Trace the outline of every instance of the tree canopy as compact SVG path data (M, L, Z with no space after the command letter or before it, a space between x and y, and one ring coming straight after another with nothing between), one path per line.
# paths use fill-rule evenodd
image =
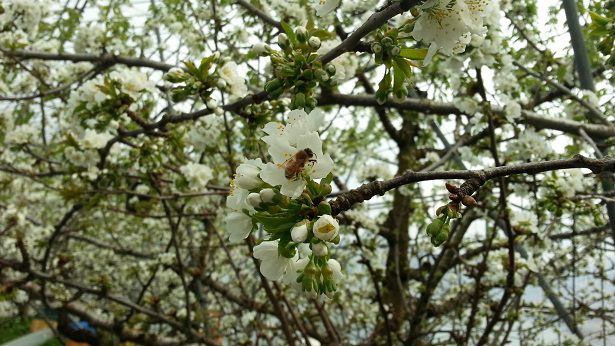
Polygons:
M217 345L487 345L610 344L615 342L615 195L611 144L615 143L613 71L615 27L615 1L459 0L271 0L69 0L65 1L3 0L0 4L0 240L0 317L35 316L57 319L59 335L69 337L67 321L85 321L94 329L86 334L90 344Z

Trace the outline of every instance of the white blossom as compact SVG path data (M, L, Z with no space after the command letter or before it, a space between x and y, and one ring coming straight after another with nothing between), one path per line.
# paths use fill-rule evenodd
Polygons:
M198 189L205 188L207 184L213 177L213 173L210 167L206 165L197 163L189 163L179 168L181 172L187 179L189 183Z
M90 129L86 129L83 137L82 142L84 148L91 149L97 149L104 148L110 140L114 137L112 134L104 132L100 133L94 130Z
M318 219L313 226L313 230L314 236L320 239L325 241L329 241L335 238L338 234L339 228L339 224L336 219L329 215L321 215Z
M299 224L294 226L291 230L291 235L292 241L297 243L301 243L307 239L308 233L307 222L302 222Z
M316 14L320 17L325 16L332 12L338 7L340 6L341 0L316 0L318 1L318 5L316 5Z
M247 87L244 80L238 73L238 67L235 62L229 61L224 64L218 71L220 76L226 83L229 86L231 94L236 97L244 97L247 93Z
M430 44L429 51L424 63L428 63L436 52L440 51L445 54L449 55L462 52L471 39L471 34L482 29L484 11L487 1L485 0L429 0L419 6L421 12L415 24L411 35L418 41L423 41Z
M248 237L249 234L252 230L252 221L251 217L241 212L234 211L226 215L225 220L225 227L229 235L229 240L232 242L237 242Z
M294 110L289 113L287 126L274 122L266 124L264 130L267 135L262 140L269 145L268 151L273 161L266 164L260 174L261 179L272 186L281 186L280 193L295 199L303 192L307 182L300 176L289 179L285 176L285 166L299 150L310 149L314 154L314 162L305 164L302 173L313 179L321 179L328 175L333 167L333 162L330 156L322 153L322 142L316 129L321 125L324 116L321 111L315 109L308 115L304 110Z
M292 262L296 262L298 255L295 255L295 258L286 258L278 254L278 240L275 241L264 241L253 248L253 254L254 258L261 260L260 269L263 276L272 281L280 281L286 273L292 273L294 267Z
M235 184L239 187L247 190L251 190L259 187L263 185L263 181L259 177L259 175L264 166L260 159L251 159L245 161L237 167L235 180Z

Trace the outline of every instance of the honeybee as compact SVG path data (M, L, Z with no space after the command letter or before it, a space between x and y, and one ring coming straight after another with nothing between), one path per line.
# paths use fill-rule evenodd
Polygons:
M315 155L313 151L309 148L307 148L297 152L291 158L286 161L285 166L285 177L290 180L296 178L309 162L317 162L313 158Z

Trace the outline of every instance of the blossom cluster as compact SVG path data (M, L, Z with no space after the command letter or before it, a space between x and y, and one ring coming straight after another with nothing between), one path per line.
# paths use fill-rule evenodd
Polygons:
M304 291L322 294L333 293L341 276L341 265L334 259L330 258L329 246L340 242L339 224L332 214L331 207L325 198L331 191L333 162L330 156L323 153L321 140L317 130L323 122L323 112L314 109L309 115L303 110L293 110L288 115L287 123L269 122L264 128L265 135L262 139L268 146L268 151L272 162L263 163L260 159L246 160L238 166L226 204L232 211L224 218L231 242L247 238L257 226L267 232L267 238L253 248L254 257L261 260L260 271L267 279L293 284L299 284Z
M429 0L419 6L420 14L416 20L412 34L415 39L430 44L429 51L425 60L426 64L430 61L434 54L439 51L448 55L456 54L464 51L467 44L471 43L473 36L484 34L483 21L485 14L485 9L488 4L488 0Z

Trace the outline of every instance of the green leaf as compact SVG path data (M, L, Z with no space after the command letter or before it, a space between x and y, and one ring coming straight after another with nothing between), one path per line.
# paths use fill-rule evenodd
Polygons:
M422 60L426 57L428 50L429 49L421 48L402 48L399 54L399 56L413 60Z
M609 22L608 18L605 17L598 14L598 13L591 11L590 10L589 14L593 22L599 25L605 25L609 23Z
M393 74L394 78L393 89L396 90L400 89L403 85L405 78L405 74L398 64L394 61L393 64Z
M297 45L297 38L294 32L290 26L289 24L284 21L281 21L280 24L282 28L286 34L293 45Z
M401 69L406 77L406 78L410 78L412 77L412 73L411 68L408 62L408 61L403 58L399 57L395 57L394 60L394 65L395 65Z

